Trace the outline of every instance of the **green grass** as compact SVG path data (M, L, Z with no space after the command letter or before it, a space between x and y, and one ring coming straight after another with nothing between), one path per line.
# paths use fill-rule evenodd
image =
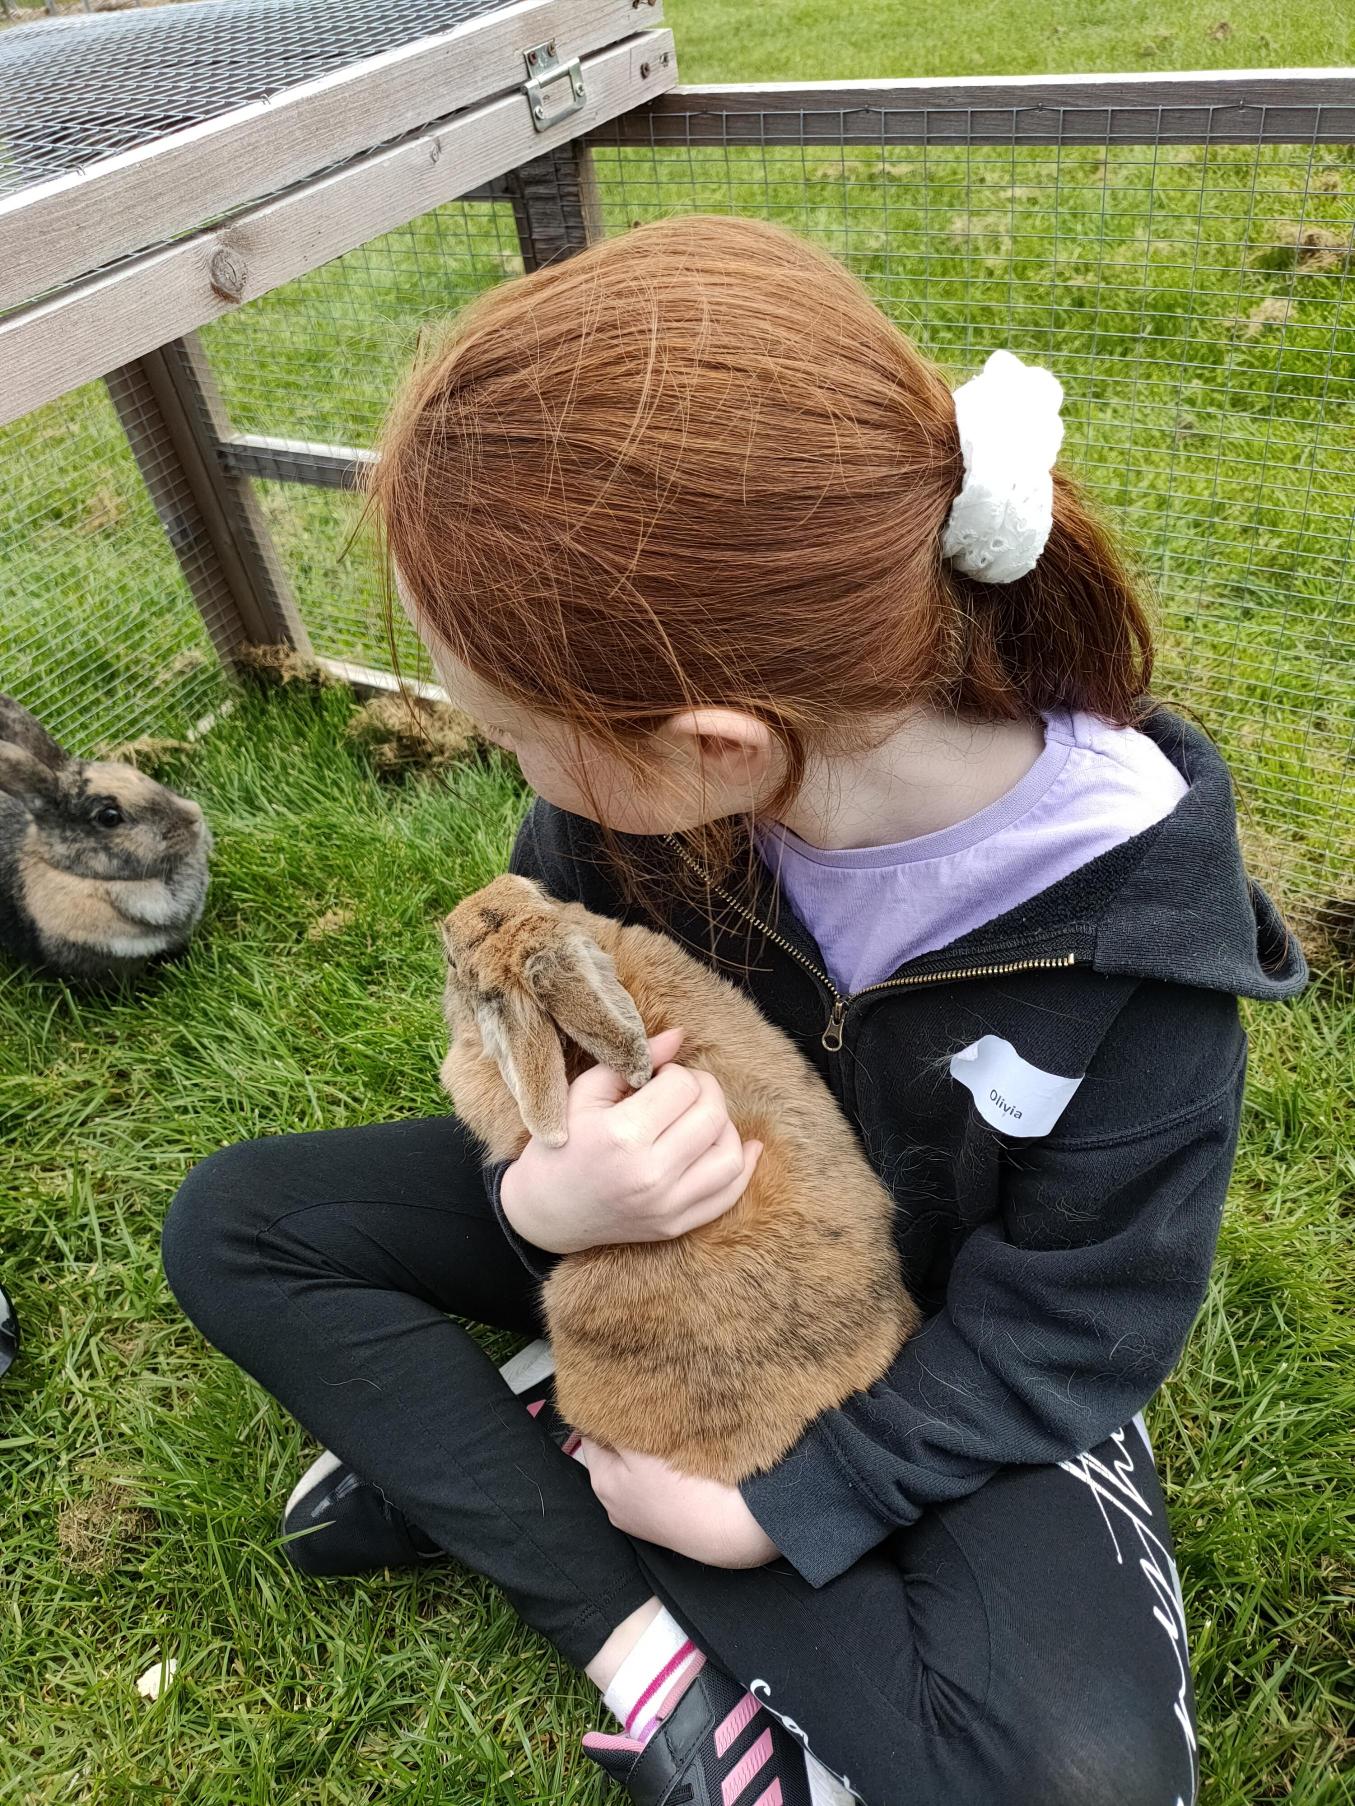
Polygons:
M1336 65L1355 62L1355 23L1347 9L1317 0L1294 0L1283 9L1263 0L1134 0L1109 8L1096 0L1036 0L1018 7L1009 0L969 0L965 5L919 6L899 0L874 0L871 4L833 5L820 0L783 0L777 5L749 6L742 0L665 0L665 17L676 33L681 80L688 83L890 78L965 75L1187 70Z
M205 801L220 842L209 914L189 956L128 995L98 998L19 972L0 977L0 1194L6 1199L5 1272L24 1314L25 1355L0 1397L6 1471L0 1625L0 1798L131 1806L171 1799L203 1806L600 1800L574 1745L590 1719L589 1695L475 1578L458 1571L319 1589L292 1576L274 1543L278 1504L308 1453L298 1429L184 1324L159 1275L156 1231L167 1200L190 1162L238 1137L378 1120L440 1108L437 916L502 865L523 797L513 774L495 755L439 781L380 787L343 736L346 696L248 698L194 750L161 769ZM1178 1372L1151 1416L1177 1530L1196 1659L1211 1803L1246 1806L1273 1799L1336 1803L1350 1712L1353 1500L1348 1470L1355 1389L1350 1200L1355 1191L1350 1058L1355 996L1337 983L1285 1011L1255 1012L1255 1065L1238 1170L1211 1300ZM133 1682L158 1654L179 1659L179 1679L159 1705L142 1703Z
M321 1591L295 1581L273 1544L277 1504L306 1452L301 1434L183 1323L160 1278L155 1239L167 1198L192 1160L240 1136L373 1120L439 1108L436 915L502 863L522 797L499 763L468 766L444 783L380 789L342 738L343 699L297 696L244 703L165 774L204 798L220 844L210 912L190 956L135 994L98 998L0 971L0 1193L5 1213L3 1272L24 1313L26 1351L0 1395L7 1486L0 1514L0 1798L107 1806L600 1801L576 1754L590 1696L475 1578L455 1572ZM901 323L959 373L997 341L1053 362L1068 386L1069 456L1130 533L1162 596L1164 691L1203 710L1238 769L1257 856L1300 896L1321 897L1355 862L1340 762L1352 730L1346 533L1355 499L1349 402L1355 375L1344 257L1294 251L1298 226L1347 246L1355 229L1355 154L1351 150L959 152L598 153L609 226L696 206L779 217L845 257ZM1330 1805L1355 1797L1352 1501L1355 1002L1349 979L1329 977L1292 1009L1252 1012L1254 1059L1241 1153L1209 1303L1177 1373L1153 1411L1192 1625L1209 1806ZM8 496L0 520L0 675L78 745L185 729L222 695L197 619L103 393L94 387L0 433ZM1352 60L1352 24L1336 6L997 6L736 6L733 0L667 0L686 81L1299 64ZM242 310L206 335L236 421L248 430L367 443L419 330L516 266L507 211L448 207ZM343 498L264 485L263 502L316 639L325 651L381 655L370 560L343 552L353 517ZM178 1656L180 1680L155 1707L133 1691L156 1651Z

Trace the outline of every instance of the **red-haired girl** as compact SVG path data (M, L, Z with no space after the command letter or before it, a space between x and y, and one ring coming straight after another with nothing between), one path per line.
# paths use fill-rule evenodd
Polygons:
M189 1176L165 1228L166 1269L192 1319L331 1450L297 1486L284 1516L292 1558L311 1572L356 1573L450 1554L498 1582L518 1613L596 1682L615 1721L583 1746L638 1801L694 1806L795 1806L856 1796L880 1806L1185 1806L1198 1780L1192 1692L1172 1545L1141 1412L1177 1359L1204 1294L1237 1135L1246 1047L1236 999L1291 997L1304 983L1302 956L1242 867L1228 773L1207 738L1150 699L1151 631L1126 567L1055 461L1061 435L1058 382L1002 351L955 394L844 270L779 229L700 217L650 225L486 295L407 387L386 433L374 493L401 597L453 697L517 758L536 795L511 861L557 896L665 928L744 987L817 1065L897 1200L897 1260L927 1319L882 1381L817 1421L784 1461L736 1489L679 1476L635 1451L575 1450L550 1409L548 1351L534 1344L501 1375L454 1316L539 1335L538 1281L556 1256L584 1246L678 1235L730 1207L754 1163L709 1076L684 1069L676 1033L655 1044L657 1076L636 1094L600 1068L572 1086L568 1142L488 1174L454 1118L282 1137L225 1149Z

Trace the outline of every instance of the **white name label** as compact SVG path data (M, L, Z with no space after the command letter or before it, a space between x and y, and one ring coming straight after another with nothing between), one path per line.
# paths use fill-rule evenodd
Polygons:
M1014 1137L1034 1137L1049 1133L1081 1084L1081 1077L1070 1078L1044 1071L1022 1058L1007 1040L988 1034L951 1057L950 1074L971 1092L979 1115L992 1126Z

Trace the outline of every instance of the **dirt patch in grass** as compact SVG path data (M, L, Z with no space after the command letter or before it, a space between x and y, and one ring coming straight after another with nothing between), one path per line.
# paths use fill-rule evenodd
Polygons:
M350 907L335 907L324 912L310 923L305 932L307 940L316 941L341 933L353 923L356 912Z
M56 1540L69 1568L96 1575L111 1570L130 1547L150 1535L156 1525L152 1512L129 1501L126 1484L106 1478L97 1478L84 1496L65 1502L57 1511Z

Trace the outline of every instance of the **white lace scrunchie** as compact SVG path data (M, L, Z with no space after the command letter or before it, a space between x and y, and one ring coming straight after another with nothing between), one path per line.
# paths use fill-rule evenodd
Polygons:
M942 534L941 548L945 558L970 577L987 583L1011 583L1033 570L1049 538L1053 513L1052 469L1063 438L1062 386L1048 369L1026 364L1006 350L991 353L980 374L960 386L953 394L966 476Z

